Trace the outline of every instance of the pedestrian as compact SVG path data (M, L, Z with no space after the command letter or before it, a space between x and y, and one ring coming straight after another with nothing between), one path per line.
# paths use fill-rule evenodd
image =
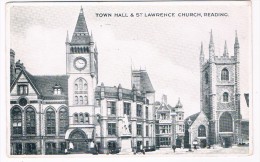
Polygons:
M172 148L175 154L176 145L172 145Z
M140 147L140 151L144 154L145 154L145 152L143 148L143 145L141 143Z

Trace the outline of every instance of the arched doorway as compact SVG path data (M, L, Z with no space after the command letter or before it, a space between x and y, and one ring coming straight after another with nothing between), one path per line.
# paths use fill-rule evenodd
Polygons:
M88 142L86 134L82 130L78 129L77 129L73 131L72 131L69 137L69 149L71 152L78 153L86 153L88 149Z

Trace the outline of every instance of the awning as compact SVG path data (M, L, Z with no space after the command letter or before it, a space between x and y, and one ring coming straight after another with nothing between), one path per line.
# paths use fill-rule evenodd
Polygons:
M65 139L69 139L70 134L75 131L79 130L83 131L86 135L87 138L85 139L92 139L92 136L94 128L70 128L66 131L65 138Z

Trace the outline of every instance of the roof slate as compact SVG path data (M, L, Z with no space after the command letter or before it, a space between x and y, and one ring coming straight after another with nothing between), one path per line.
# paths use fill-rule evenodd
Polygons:
M54 100L60 100L67 99L68 97L68 78L70 78L66 75L57 75L49 76L51 75L35 76L31 75L30 73L26 71L27 74L33 84L39 92L41 96L45 99ZM61 95L54 95L53 90L53 88L56 84L61 86L62 90L62 91Z
M140 87L141 85L141 90L149 93L154 93L155 91L150 80L148 73L145 71L141 71L141 78L140 83L141 81Z
M89 44L90 40L90 38L86 22L83 11L83 9L81 9L75 28L74 33L72 37L71 44Z
M201 112L199 112L194 114L190 116L188 116L185 120L185 125L187 125L187 121L189 120L190 117L191 122L192 120L191 126L193 123L197 118Z

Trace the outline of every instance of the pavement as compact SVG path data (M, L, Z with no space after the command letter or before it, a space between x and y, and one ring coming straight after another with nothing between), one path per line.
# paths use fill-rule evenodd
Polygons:
M143 154L139 153L135 155L133 153L125 154L108 154L110 155L102 154L95 155L89 154L81 154L81 156L85 156L106 157L133 156L139 157L152 156L162 156L174 157L172 156L181 157L186 157L195 156L199 157L204 156L216 156L220 155L225 154L225 156L248 156L249 154L249 148L250 147L246 146L237 147L239 146L234 146L231 148L224 148L220 147L209 149L198 149L196 150L192 149L192 152L189 152L188 149L183 149L177 148L174 153L172 149L170 148L161 148L155 151L147 152L146 152L144 156ZM78 154L69 154L65 156L70 156L75 157L73 156L78 156Z

